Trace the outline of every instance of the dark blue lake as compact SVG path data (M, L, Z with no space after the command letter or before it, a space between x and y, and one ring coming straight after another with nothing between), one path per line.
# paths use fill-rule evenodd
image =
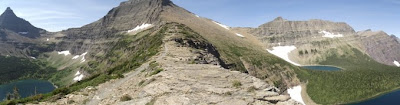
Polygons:
M13 92L13 88L16 86L19 90L19 94L20 94L22 98L34 95L35 91L35 86L37 94L43 93L47 93L53 91L55 88L52 83L48 82L49 81L37 80L21 80L19 81L18 81L6 84L0 85L0 101L4 101L3 100L8 92L11 93Z
M335 71L342 70L340 68L331 66L303 66L301 67L313 70L322 70L331 71Z
M352 105L400 105L400 90L399 90L389 93L386 94L372 99L368 100L353 104L349 104Z

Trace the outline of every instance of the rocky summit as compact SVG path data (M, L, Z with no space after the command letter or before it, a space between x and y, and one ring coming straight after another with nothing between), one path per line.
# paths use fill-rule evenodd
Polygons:
M14 32L20 34L18 35L24 36L30 38L36 38L40 36L40 32L45 30L37 28L29 23L29 22L21 18L17 17L13 11L9 6L4 12L4 13L0 15L0 28L10 30Z

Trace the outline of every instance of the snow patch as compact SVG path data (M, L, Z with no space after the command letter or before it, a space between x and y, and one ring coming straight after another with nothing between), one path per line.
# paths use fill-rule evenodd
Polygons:
M289 59L289 53L297 48L294 46L276 46L278 47L273 47L273 50L271 50L267 49L268 52L275 55L276 56L277 56L292 64L298 66L302 66L299 64L294 62Z
M65 51L58 52L59 55L65 55L66 56L72 54L68 51L69 50Z
M229 27L220 23L213 21L214 23L228 30L229 30Z
M400 63L399 62L395 60L393 63L398 67L400 67Z
M246 37L240 34L236 33L237 36L242 37Z
M201 17L197 15L196 15L195 16L199 18Z
M138 26L131 30L126 31L129 33L141 30L148 28L152 26L152 24L143 23L143 24Z
M86 61L85 56L88 52L87 52L83 53L84 54L74 56L72 59L77 59L81 57L81 63L85 62Z
M75 73L75 78L72 80L77 81L81 81L84 77L84 75L79 72L81 71L77 71L76 75Z
M49 41L49 38L47 38L46 41Z
M18 34L22 34L25 35L29 33L30 32L18 32Z
M72 58L72 59L76 59L80 57L81 56L77 55Z
M324 34L323 38L324 37L331 38L339 37L343 37L343 34L337 34L331 33L327 31L323 30L325 31L322 31L318 32Z
M32 59L37 59L34 57L29 57Z
M81 74L80 71L76 71L78 72L74 75L76 76Z
M299 86L294 86L296 87L290 88L288 89L288 93L292 99L301 103L301 104L305 105L305 104L301 95L302 88L299 84Z

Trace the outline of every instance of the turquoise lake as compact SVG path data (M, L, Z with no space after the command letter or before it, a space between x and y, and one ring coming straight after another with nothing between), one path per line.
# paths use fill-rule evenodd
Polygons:
M301 67L313 70L318 70L333 71L337 71L342 70L340 68L331 66L303 66Z
M19 81L18 81L6 84L0 85L0 101L4 101L3 100L6 96L7 93L12 93L15 86L19 89L19 94L20 94L22 98L34 95L35 93L35 87L36 89L37 94L43 93L47 93L53 91L55 88L53 84L47 81L39 80L21 80Z

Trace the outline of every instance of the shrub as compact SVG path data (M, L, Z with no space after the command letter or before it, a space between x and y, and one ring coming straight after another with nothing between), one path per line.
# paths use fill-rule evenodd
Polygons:
M139 82L138 85L138 86L142 86L145 81L143 80Z
M238 88L242 86L241 82L237 80L235 80L232 82L232 86L236 88Z
M161 72L162 71L164 70L160 68L156 69L155 71L151 72L149 76L152 76L157 74Z
M252 86L248 88L247 91L248 92L255 92L253 91L258 90L253 86Z
M132 100L131 96L130 96L126 94L127 95L122 96L120 99L120 101L127 101Z

